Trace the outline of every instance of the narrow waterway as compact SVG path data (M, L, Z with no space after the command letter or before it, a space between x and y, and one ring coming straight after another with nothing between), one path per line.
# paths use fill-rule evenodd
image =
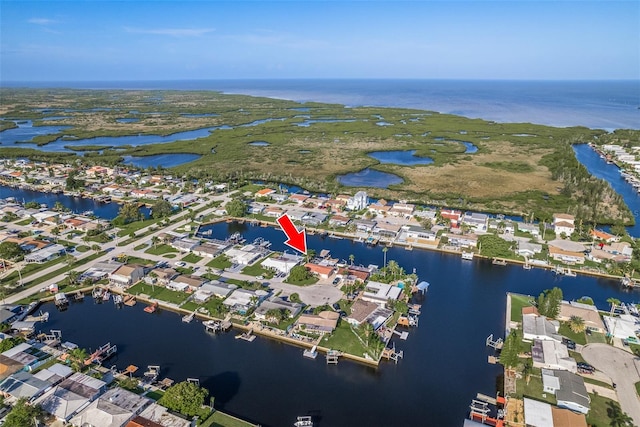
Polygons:
M268 426L290 426L297 415L312 413L318 417L320 426L398 426L421 425L456 426L467 416L469 403L477 392L494 395L501 368L487 363L486 337L490 334L503 335L505 323L504 311L507 291L536 295L546 288L560 286L569 300L589 294L600 308L607 308L606 298L615 297L626 302L640 301L640 291L624 291L617 281L585 277L557 277L550 272L537 269L528 271L516 266L497 267L486 261L462 261L458 256L419 250L408 251L394 246L387 252L387 260L395 260L408 271L415 269L420 278L432 284L422 302L423 306L419 327L411 330L407 341L395 340L396 347L406 355L398 364L386 363L375 369L352 362L342 361L336 366L327 366L322 355L314 361L302 358L302 349L260 338L251 343L233 339L234 333L213 337L205 333L200 322L183 324L179 315L161 310L159 314L145 314L141 305L116 310L111 302L95 306L89 297L82 303L73 303L66 312L59 312L50 304L43 308L52 314L45 329L61 329L65 340L93 349L109 341L118 345L118 357L106 364L116 364L121 370L131 363L142 368L158 363L162 368L162 375L180 381L188 377L198 378L216 399L216 407ZM352 253L356 264L383 264L383 249L345 240L308 236L309 247L316 250L329 249L334 257L347 260ZM238 230L249 242L260 236L271 241L273 250L285 250L283 233L279 230L232 223L220 223L212 226L212 237L221 239Z
M640 195L633 186L625 181L620 174L620 169L614 164L609 164L603 159L587 144L572 145L578 160L584 165L591 174L598 178L606 180L616 192L620 194L632 212L635 219L635 225L627 227L627 232L634 237L640 237Z

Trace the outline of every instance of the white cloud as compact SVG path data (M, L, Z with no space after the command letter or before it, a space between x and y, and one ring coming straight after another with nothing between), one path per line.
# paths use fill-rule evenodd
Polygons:
M41 25L46 25L55 24L59 22L55 20L46 18L32 18L27 21L27 22L32 24Z
M158 35L163 35L175 37L199 37L211 32L216 31L212 28L164 28L148 29L125 27L125 31L129 33L145 34Z

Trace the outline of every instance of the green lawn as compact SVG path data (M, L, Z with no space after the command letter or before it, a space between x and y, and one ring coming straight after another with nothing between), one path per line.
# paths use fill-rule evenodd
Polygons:
M609 384L605 382L597 380L587 376L583 376L584 382L600 386L605 388L612 389L614 388Z
M288 278L283 282L287 283L300 286L304 286L314 284L318 282L319 278L315 276L311 276L306 279L298 281L293 281Z
M209 267L221 270L223 270L226 268L231 267L232 264L225 255L219 255L219 256L215 258L206 264Z
M587 342L586 335L584 332L578 333L574 333L569 327L567 322L561 322L560 328L559 330L559 334L573 341L578 344L585 345Z
M196 263L201 260L202 260L202 257L200 257L192 253L190 253L181 259L183 261L191 263Z
M149 220L137 221L133 222L120 227L120 231L117 233L119 237L125 237L130 235L130 234L148 226L155 224L163 220L164 219L147 219Z
M361 357L367 350L358 339L347 322L340 320L338 326L330 336L326 336L320 341L320 345L326 347Z
M577 363L587 363L586 361L580 353L572 351L569 351L569 356L575 359Z
M593 332L589 335L589 334L586 335L586 339L588 343L607 343L605 335L601 333Z
M252 424L216 410L213 414L206 419L200 426L203 427L251 427L255 426Z
M555 396L551 393L543 393L543 387L541 374L541 370L538 368L533 368L529 383L528 385L525 378L518 379L516 385L516 393L518 397L528 397L555 405L557 402Z
M192 312L201 307L205 308L208 312L209 315L219 318L224 318L227 313L226 307L222 304L222 300L214 297L213 297L203 304L198 304L192 301L190 301L185 303L180 307L186 310Z
M155 255L162 255L168 253L176 253L179 251L178 250L166 244L160 244L162 245L152 246L144 252L147 253Z
M522 308L525 307L532 306L533 299L528 296L516 294L511 294L511 321L518 322L522 322Z
M594 394L589 394L591 401L589 413L587 415L587 423L592 427L610 427L611 419L608 414L609 407L610 404L617 403L607 398Z
M159 400L164 394L164 392L160 390L156 391L151 391L147 393L146 393L145 397L147 397L155 401Z
M635 383L636 392L639 397L640 395L640 382L636 382L638 383Z
M264 268L258 261L252 265L245 267L242 271L242 273L252 276L262 276L268 279L273 278L274 274L272 270Z
M90 248L90 247L85 245L80 245L76 247L76 251L81 252L86 252L91 249Z
M135 251L139 251L147 247L149 245L146 243L142 243L142 244L135 246L134 249Z
M185 301L190 295L189 293L174 291L161 286L153 286L140 281L139 283L129 288L127 292L134 295L143 294L149 295L150 298L156 299L171 303L179 304Z

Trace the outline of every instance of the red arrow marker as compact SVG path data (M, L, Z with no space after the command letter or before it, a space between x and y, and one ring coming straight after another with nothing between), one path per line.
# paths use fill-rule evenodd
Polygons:
M287 214L284 214L277 219L278 223L286 235L288 239L284 243L294 249L306 255L307 250L306 239L306 231L303 229L300 233L297 229Z

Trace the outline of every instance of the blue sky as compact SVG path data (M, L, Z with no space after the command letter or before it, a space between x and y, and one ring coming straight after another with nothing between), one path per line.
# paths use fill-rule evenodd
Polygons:
M0 81L157 80L184 79L283 78L401 78L458 79L640 79L640 2L635 0L619 2L551 1L449 1L354 1L217 2L123 1L98 2L50 1L33 2L0 0Z

